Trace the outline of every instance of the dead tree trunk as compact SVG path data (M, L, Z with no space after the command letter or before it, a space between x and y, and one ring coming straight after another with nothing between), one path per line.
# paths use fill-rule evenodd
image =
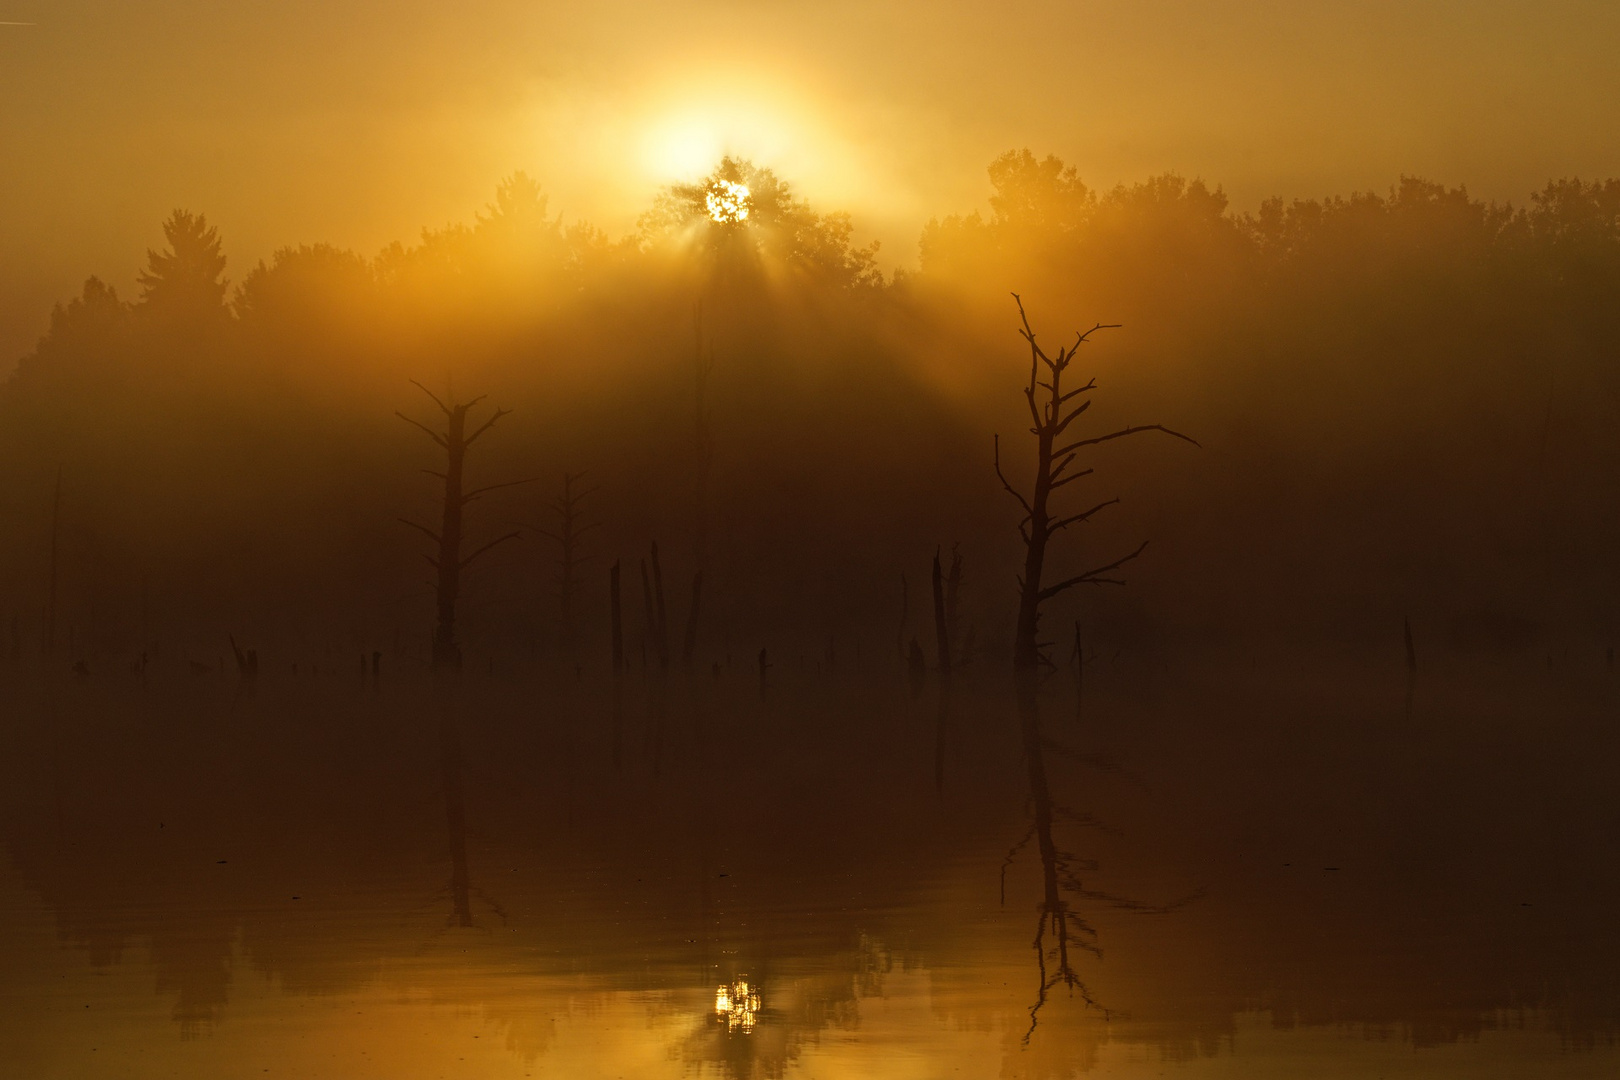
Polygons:
M1031 349L1031 366L1028 385L1024 391L1036 439L1036 464L1033 489L1027 498L1005 478L999 460L999 435L995 440L996 476L1025 512L1018 529L1026 547L1024 570L1019 579L1020 599L1015 632L1014 661L1017 670L1028 674L1049 663L1038 635L1042 603L1079 584L1124 584L1109 574L1140 555L1147 545L1145 541L1133 551L1113 561L1050 585L1042 585L1047 549L1053 537L1067 527L1084 522L1119 498L1108 499L1077 513L1053 516L1050 502L1058 488L1093 473L1091 468L1069 472L1080 449L1141 432L1159 431L1198 445L1189 437L1158 424L1129 426L1104 435L1059 443L1067 428L1091 406L1089 397L1074 406L1071 401L1095 389L1095 379L1066 392L1061 381L1079 349L1096 331L1117 326L1100 324L1078 334L1073 344L1050 357L1038 344L1018 294L1014 294L1022 324L1020 333Z
M585 475L565 473L561 496L550 504L558 519L558 531L538 530L560 544L558 585L554 594L559 604L558 642L564 654L573 655L577 648L577 634L574 618L574 603L578 568L591 557L580 553L580 548L583 535L600 524L595 522L581 523L579 503L597 489L576 490L575 486Z
M952 668L952 648L947 611L944 579L939 552L935 553L931 573L937 652L937 661L942 687L949 684Z
M399 521L426 534L437 543L437 556L425 556L436 571L436 620L432 643L432 658L435 669L454 670L461 666L461 653L456 635L456 605L459 597L461 572L479 556L504 541L521 537L519 532L506 533L462 557L463 512L466 505L491 490L532 482L532 478L488 485L464 491L463 476L465 456L469 447L510 410L499 409L469 435L466 430L468 412L483 399L483 395L465 403L446 404L420 384L412 380L442 410L448 425L442 434L396 411L399 417L424 432L447 453L445 471L423 470L443 480L444 490L440 531L435 531L403 517Z

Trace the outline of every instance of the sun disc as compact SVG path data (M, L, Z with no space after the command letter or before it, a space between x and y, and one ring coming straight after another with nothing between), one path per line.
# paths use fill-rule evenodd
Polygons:
M748 187L741 183L718 179L711 183L705 197L706 208L712 220L722 224L738 224L748 219L751 209L751 195Z

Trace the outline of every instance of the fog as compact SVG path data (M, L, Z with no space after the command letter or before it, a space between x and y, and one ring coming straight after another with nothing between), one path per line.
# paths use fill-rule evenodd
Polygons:
M1053 558L1099 565L1150 540L1126 590L1096 587L1057 598L1061 626L1082 610L1139 647L1204 648L1255 638L1398 650L1403 620L1447 650L1596 648L1613 634L1617 382L1612 294L1620 275L1616 182L1552 182L1519 209L1411 178L1383 192L1233 210L1218 189L1170 175L1096 191L1063 161L1017 150L994 160L982 209L929 221L915 270L885 273L844 212L812 206L769 169L727 158L713 178L657 195L629 237L566 221L534 178L514 173L474 218L368 254L322 244L283 247L227 284L229 239L201 215L176 211L132 296L91 278L4 388L5 576L15 653L61 648L104 657L236 637L294 652L383 648L422 657L434 589L421 562L436 535L444 450L434 444L443 406L489 395L469 413L468 433L498 408L512 410L467 453L467 488L502 485L466 507L466 547L518 533L467 573L461 629L479 652L544 657L564 648L606 662L606 564L622 559L629 583L656 542L676 598L698 570L709 576L699 651L705 660L776 647L894 649L902 618L923 619L922 581L934 552L959 546L968 572L963 609L988 655L1006 655L1020 551L1016 507L994 476L992 436L1021 486L1033 465L1016 291L1047 348L1101 321L1075 362L1098 385L1076 432L1165 423L1199 445L1149 435L1089 449L1073 502L1122 501L1061 539ZM565 474L586 473L585 525L566 620L553 596L562 568L555 506ZM718 222L703 205L718 182L747 182L752 216Z

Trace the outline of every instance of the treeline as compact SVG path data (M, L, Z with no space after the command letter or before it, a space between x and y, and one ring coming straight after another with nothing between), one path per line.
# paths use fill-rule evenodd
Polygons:
M469 573L463 622L469 654L555 651L557 553L546 506L569 472L590 476L597 529L578 614L584 647L606 649L606 562L638 559L656 541L675 580L706 571L703 656L751 655L766 639L793 648L893 655L908 575L914 628L923 622L919 587L935 548L959 543L967 569L963 606L989 654L1009 649L1019 541L988 460L992 432L1012 446L1028 424L1018 390L1026 373L1009 292L1019 290L1042 337L1053 340L1098 321L1125 324L1085 346L1099 378L1097 423L1154 418L1194 434L1206 449L1189 455L1143 446L1097 454L1096 492L1126 497L1118 515L1079 536L1075 555L1151 539L1127 590L1093 591L1071 602L1124 643L1306 633L1379 642L1409 616L1427 645L1524 649L1612 634L1620 517L1620 181L1553 183L1517 208L1408 178L1389 192L1232 211L1220 191L1170 175L1098 193L1061 162L1020 151L992 163L989 211L935 220L922 233L918 270L880 274L876 249L855 246L848 215L817 213L768 171L728 159L708 181L666 191L631 236L617 239L553 213L534 180L514 175L474 223L433 230L369 257L321 244L284 249L231 282L225 243L202 215L177 211L129 299L92 277L0 390L0 611L11 652L37 650L52 555L52 482L63 475L56 539L58 636L83 654L125 652L149 640L215 641L223 634L348 655L356 644L425 656L432 611L420 539L395 519L432 513L431 448L392 415L423 400L409 382L514 410L468 460L471 479L537 478L469 508L469 540L518 528L526 534ZM719 181L749 187L748 218L716 221L707 200Z

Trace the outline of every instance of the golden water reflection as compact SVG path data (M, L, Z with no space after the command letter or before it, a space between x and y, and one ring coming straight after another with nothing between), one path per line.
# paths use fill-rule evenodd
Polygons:
M163 712L102 701L1 736L0 1075L48 1079L301 1075L355 1079L716 1076L730 1080L975 1077L1585 1077L1616 1075L1620 987L1612 912L1619 872L1598 854L1611 821L1595 798L1619 737L1601 723L1613 702L1596 696L1566 744L1517 740L1521 717L1492 728L1466 709L1395 746L1421 766L1399 775L1388 735L1374 731L1288 772L1229 734L1252 704L1171 741L1163 718L1116 703L1121 729L1155 749L1089 744L1062 711L1020 716L1005 700L963 701L939 784L932 708L788 706L747 692L694 704L669 695L660 769L630 694L622 760L589 702L537 726L527 703L472 699L450 714L401 695L289 706L270 682L251 703L167 702ZM1537 798L1502 804L1503 776L1544 758L1566 763ZM1054 912L1086 921L1083 939L1066 940ZM1275 727L1305 739L1312 730L1281 709Z
M745 976L729 985L719 985L716 993L715 1012L730 1032L752 1033L762 1005L759 992Z

